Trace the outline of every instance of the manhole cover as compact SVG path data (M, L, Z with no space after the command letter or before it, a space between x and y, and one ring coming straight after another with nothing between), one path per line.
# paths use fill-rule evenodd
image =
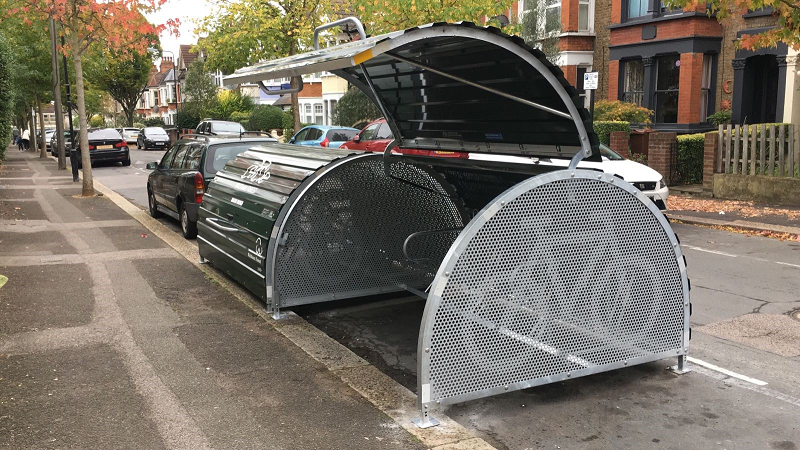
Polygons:
M791 317L796 320L800 321L800 311L795 311L795 312L791 314Z

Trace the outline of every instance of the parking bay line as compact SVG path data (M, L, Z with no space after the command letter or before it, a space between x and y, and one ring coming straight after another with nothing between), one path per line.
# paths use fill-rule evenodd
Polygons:
M684 247L692 250L724 256L735 258L741 257L751 259L762 262L768 262L791 267L800 268L800 265L778 261L774 261L762 258L752 256L744 255L737 255L723 252L715 250L707 249L690 245L681 245Z
M695 364L706 368L749 383L759 386L764 386L768 384L767 382L743 375L693 357L687 356L688 361Z
M699 361L705 364L709 364L691 357L688 357L689 360L697 365L693 370L698 373L720 381L770 397L798 407L800 407L800 399L774 390L761 385L753 384L752 382L728 375L730 371L724 372L717 371L716 369L722 369L712 365L715 369L706 368L704 365L697 363Z

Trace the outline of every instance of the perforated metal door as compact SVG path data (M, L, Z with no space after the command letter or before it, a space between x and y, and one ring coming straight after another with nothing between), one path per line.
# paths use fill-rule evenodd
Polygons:
M385 174L381 155L376 154L349 160L321 174L291 207L291 211L281 224L280 238L275 267L275 283L279 308L283 307L365 295L408 287L423 290L430 284L441 261L465 223L465 215L454 193L441 175L426 167L400 163L392 163L393 178ZM406 239L415 232L450 230L423 235L406 243Z
M594 373L685 353L688 337L688 284L681 252L671 228L652 202L632 186L608 175L585 171L559 171L526 180L498 197L471 222L454 244L438 273L427 304L420 335L419 362L419 387L421 406L451 403Z

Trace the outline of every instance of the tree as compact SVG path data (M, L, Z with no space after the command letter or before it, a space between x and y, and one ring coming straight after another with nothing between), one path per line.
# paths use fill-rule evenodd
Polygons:
M185 85L183 92L186 98L183 104L182 109L186 114L192 117L197 117L198 121L203 118L213 116L217 109L217 88L211 76L206 72L204 59L199 57L190 65L187 71Z
M477 23L481 23L485 17L494 17L504 13L511 7L513 0L354 0L354 8L358 16L370 19L365 24L372 34L377 34L406 29L433 22L446 22L469 21Z
M773 16L778 18L775 27L755 35L743 34L736 43L743 49L755 49L767 47L774 47L778 42L782 42L795 49L800 48L800 4L795 0L710 0L702 3L707 4L707 11L709 15L713 14L720 23L724 24L729 23L734 19L740 19L742 15L754 10L773 10ZM699 3L695 0L668 0L666 6L694 7Z
M199 44L205 51L209 69L222 71L227 73L256 62L293 55L309 47L312 39L313 31L325 18L332 16L332 0L244 0L233 2L226 0L214 0L213 13L200 20L195 33L206 36ZM300 128L299 104L297 94L291 94L295 130ZM291 87L295 88L299 87L299 77L292 77Z
M109 93L113 99L120 104L125 115L127 126L132 126L135 116L136 106L148 83L154 58L160 54L159 50L128 54L98 46L92 53L92 58L87 58L86 79L98 88Z
M0 33L0 160L4 160L5 151L11 137L11 129L13 122L13 97L11 88L12 82L11 70L12 64L12 57L9 43Z
M252 98L237 91L225 90L217 94L217 116L223 119L229 119L234 112L244 113L248 113L253 110L255 104Z
M543 0L527 0L525 3L525 8L519 20L519 27L520 35L529 46L540 49L551 63L557 64L560 55L559 38L561 31L560 17L548 17L547 1ZM557 11L551 9L548 11Z
M371 99L359 89L351 86L348 90L337 103L333 111L332 118L333 122L339 125L346 126L351 126L366 121L371 121L377 118L381 117L381 112Z
M0 0L8 14L12 16L18 15L24 17L23 21L30 25L34 19L46 19L51 17L61 24L67 43L65 50L72 58L75 71L75 83L80 131L80 148L88 149L88 128L85 99L85 86L83 68L83 58L90 46L96 42L103 42L105 46L114 51L134 53L141 53L155 44L152 37L158 35L169 26L176 32L177 21L171 20L165 25L154 26L144 18L143 13L156 10L167 0L119 0L113 1L95 0ZM81 154L81 161L83 169L83 183L82 196L91 197L95 195L89 152L84 150Z

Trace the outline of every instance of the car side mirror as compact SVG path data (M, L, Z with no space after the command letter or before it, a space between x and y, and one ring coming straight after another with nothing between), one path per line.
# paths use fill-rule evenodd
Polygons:
M146 169L149 170L156 170L158 167L158 163L156 162L151 162L146 164Z
M360 134L359 136L358 134L353 137L353 142L360 142L361 138L360 139Z

